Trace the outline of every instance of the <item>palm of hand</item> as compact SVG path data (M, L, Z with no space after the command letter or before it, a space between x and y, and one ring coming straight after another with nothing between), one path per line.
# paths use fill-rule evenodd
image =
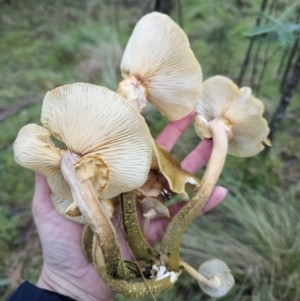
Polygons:
M44 287L48 289L52 289L52 284L47 283L47 288L43 283L49 274L57 275L57 283L61 277L71 281L74 286L80 286L83 294L89 294L99 300L100 295L103 300L108 300L115 294L103 283L94 269L92 264L87 261L82 251L81 244L81 234L83 226L77 223L68 220L56 212L51 201L51 192L46 180L41 174L36 174L36 188L33 200L33 213L35 221L39 234L43 250L44 264L42 274L43 279L39 279L38 286ZM51 281L56 281L54 280L51 275ZM65 293L63 290L57 292ZM67 294L72 296L71 293Z

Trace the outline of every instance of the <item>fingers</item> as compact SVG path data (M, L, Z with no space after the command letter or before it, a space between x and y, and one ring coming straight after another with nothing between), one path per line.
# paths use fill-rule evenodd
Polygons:
M150 244L151 244L158 240L162 238L167 227L171 220L172 219L168 219L164 218L165 219L159 219L151 221L151 224L149 229L148 238ZM222 202L225 198L228 192L229 191L225 188L220 186L217 186L213 191L207 202L205 206L198 214L198 216L199 216L210 210ZM184 201L181 202L171 206L169 206L169 210L171 218L176 215L176 213L187 203Z
M196 113L197 112L193 111L191 113L182 119L177 121L170 122L162 131L156 139L156 141L160 146L164 146L167 150L169 152L173 147L176 143L180 137L187 128L194 118Z
M188 154L186 158L182 161L181 166L184 170L188 171L193 174L196 174L208 161L211 154L212 147L212 143L213 144L211 139L203 139L198 145L190 154Z
M228 190L225 188L220 186L216 186L218 187L215 187L206 204L202 210L201 210L197 216L198 217L203 214L212 209L222 202L226 197L228 193Z

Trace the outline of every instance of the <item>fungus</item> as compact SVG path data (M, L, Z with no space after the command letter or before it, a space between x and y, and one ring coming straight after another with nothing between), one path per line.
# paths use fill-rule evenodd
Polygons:
M267 137L269 132L267 121L262 116L264 109L263 103L258 99L251 95L251 89L247 87L239 89L230 79L220 76L216 76L209 79L203 83L203 90L199 100L196 106L196 110L198 114L196 117L195 126L196 131L201 137L213 139L213 147L210 159L201 182L204 188L200 191L205 205L204 196L207 199L216 183L224 165L227 153L241 157L247 157L255 155L264 149L263 143L270 145L270 142Z
M235 282L233 276L232 276L228 267L224 262L218 259L211 259L201 264L197 272L195 269L185 262L181 261L179 263L181 268L182 268L197 280L202 290L207 294L212 297L221 297L227 294L230 289L231 289Z
M120 67L124 80L119 84L118 93L127 99L140 113L146 105L148 99L161 113L171 120L180 120L192 111L201 92L202 75L201 68L190 47L188 38L182 29L166 15L155 12L146 15L139 20L135 27L124 52ZM179 194L184 198L188 198L185 187L187 182L197 187L199 183L198 179L181 168L179 162L153 140L153 159L149 178L142 187L137 190L145 196L156 197L161 193L162 184L156 179L160 173L166 178L172 191Z
M130 282L120 279L114 279L111 275L107 273L106 262L102 253L102 249L99 245L98 241L100 240L95 233L93 243L93 249L92 253L93 255L93 260L97 272L107 285L117 292L129 297L142 298L160 292L167 290L172 288L180 275L181 271L177 273L173 272L167 272L165 276L158 280L155 278L148 280Z
M139 203L141 203L143 211L143 216L145 217L144 222L144 227L143 231L145 236L147 236L148 229L149 225L151 219L154 219L163 217L170 218L170 214L168 208L158 200L153 198L147 197L146 197Z
M73 212L78 208L94 232L100 233L102 243L102 252L108 261L111 269L107 273L116 273L119 268L119 263L122 259L115 231L106 213L101 200L106 200L114 197L125 191L130 191L141 186L146 181L150 167L152 154L151 147L151 137L147 126L143 118L127 101L117 94L103 87L81 83L56 88L47 93L43 102L41 121L45 128L32 124L26 126L21 129L14 144L15 160L21 165L45 175L53 192L60 199L73 199L73 202L64 213ZM50 139L50 134L65 143L67 150L59 150Z
M264 148L263 143L270 145L270 141L267 138L269 131L267 122L262 116L264 109L263 103L258 99L251 95L251 89L247 87L239 89L232 81L225 77L220 76L216 76L206 80L203 84L203 89L199 100L196 105L197 117L196 115L195 127L197 134L202 138L213 138L214 144L220 134L218 132L225 131L228 142L228 154L241 157L249 157L257 154ZM223 128L217 130L216 127Z
M151 160L151 140L148 128L143 118L120 96L106 88L88 84L78 83L57 88L47 93L44 100L41 121L46 128L33 124L26 125L20 131L14 145L15 160L21 165L25 167L41 173L47 177L49 185L55 195L56 203L73 199L71 189L64 178L61 169L61 159L69 152L77 153L81 158L86 158L77 163L77 170L81 166L88 166L87 171L97 173L91 177L101 199L109 199L125 191L129 191L143 185L148 176ZM64 142L68 150L59 150L51 140L51 134L56 138Z
M200 183L199 179L189 172L185 170L181 167L180 162L173 157L164 147L159 146L155 140L151 137L153 151L151 167L147 180L144 185L137 189L138 193L148 197L156 197L162 192L163 186L159 179L159 175L162 174L165 178L171 191L179 195L183 199L188 199L189 197L186 191L187 186L190 186L192 188L199 187Z
M181 237L189 223L197 216L198 212L202 209L210 195L218 179L224 165L226 157L228 151L232 154L245 157L255 155L264 148L263 143L270 144L267 138L269 130L266 120L262 117L263 109L263 105L261 101L251 95L251 88L245 88L240 89L228 79L221 76L215 76L204 82L202 93L196 108L197 113L200 115L196 117L196 131L202 137L209 138L213 138L213 149L206 169L201 182L201 186L195 193L193 197L176 215L169 224L162 241L161 252L161 256L170 270L177 270L179 263L179 249Z
M198 281L201 288L204 292L212 297L221 297L228 293L228 292L233 286L235 282L226 263L218 259L214 259L207 261L200 265L198 271L200 276L201 274L205 278Z
M179 161L175 159L172 155L170 155L164 147L160 147L152 137L153 155L151 169L156 171L164 176L168 182L170 188L173 192L178 194L184 199L188 199L189 197L186 191L186 184L196 188L200 186L200 180L192 174L184 170L181 166Z
M119 85L118 92L122 95L129 101L141 112L146 105L147 100L153 104L164 115L171 120L178 120L182 118L192 111L199 97L201 90L202 75L201 68L190 47L188 38L182 29L166 15L154 12L143 16L136 25L124 52L120 67L124 79Z
M141 230L139 225L139 221L136 206L136 197L135 190L131 192L122 193L120 197L120 201L122 212L122 219L125 239L126 239L133 255L136 260L151 263L151 262L160 265L159 252L149 244L145 237L146 237Z

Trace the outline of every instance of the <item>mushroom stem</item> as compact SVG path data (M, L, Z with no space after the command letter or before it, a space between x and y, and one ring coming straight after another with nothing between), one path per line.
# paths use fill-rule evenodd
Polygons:
M213 287L217 286L217 282L214 278L210 280L205 277L197 271L191 266L187 263L183 261L179 261L179 266L182 266L187 273L189 274L198 281L209 287Z
M127 78L126 78L121 82L119 84L118 88L117 93L121 95L126 99L140 112L142 112L144 108L145 108L147 104L147 100L146 98L148 93L146 88L135 76L131 76Z
M128 282L125 280L120 279L116 279L107 273L107 269L105 265L104 256L102 250L97 242L97 233L94 238L93 245L93 263L94 261L96 271L106 284L114 291L122 294L128 297L140 298L152 295L155 293L161 292L172 288L174 285L181 272L177 273L174 280L171 275L167 277L160 280L156 280L155 278L148 280L133 282Z
M140 228L137 214L136 209L136 202L135 193L133 190L132 192L122 193L121 195L122 217L123 215L124 231L126 240L128 243L130 248L134 255L136 260L152 260L157 261L159 258L159 254L153 247L149 245L144 236Z
M213 140L213 147L212 151L211 156L201 182L201 187L199 192L199 190L195 193L195 197L198 196L200 197L203 193L209 197L222 171L227 155L229 135L228 132L231 133L231 131L228 125L226 120L221 117L218 117L209 123L209 127L211 131ZM203 203L202 208L208 199L202 201ZM199 203L200 201L196 201Z
M88 224L85 224L83 228L81 239L82 249L85 256L88 260L89 262L93 262L93 256L92 252L93 246L94 234L92 230Z
M205 205L219 177L225 162L228 146L227 130L228 128L226 121L221 118L216 118L208 124L211 131L213 140L213 146L212 153L205 172L201 182L201 187L197 189L192 199L189 200L181 210L177 213L168 226L162 240L160 253L162 262L172 271L177 270L179 265L179 251L181 238L187 227Z
M74 153L68 151L62 158L61 165L61 169L65 179L68 183L70 185L73 197L83 215L87 220L89 225L94 233L100 238L99 242L103 253L104 259L106 263L107 273L118 278L129 278L136 277L126 266L122 259L120 247L115 229L114 228L106 214L104 209L99 201L94 188L89 178L81 177L77 175L74 166L81 157Z

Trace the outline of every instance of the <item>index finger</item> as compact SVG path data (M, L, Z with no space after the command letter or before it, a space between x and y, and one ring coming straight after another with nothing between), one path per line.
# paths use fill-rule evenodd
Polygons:
M180 137L187 128L189 125L193 120L196 114L194 110L187 115L187 116L182 119L177 121L173 121L169 122L167 126L161 132L156 139L156 141L159 145L165 147L169 153Z

